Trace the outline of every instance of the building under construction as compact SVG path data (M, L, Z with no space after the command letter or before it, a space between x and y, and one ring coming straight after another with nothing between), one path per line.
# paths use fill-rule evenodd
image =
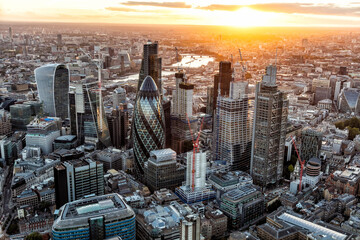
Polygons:
M214 160L218 160L226 162L226 164L230 166L231 170L237 170L248 171L250 167L251 149L251 119L248 118L249 102L247 95L244 95L240 98L235 98L219 96L217 99L216 118L214 129L215 132L214 137Z
M255 108L254 116L252 149L251 166L250 170L255 184L265 187L270 184L275 184L282 178L284 155L286 133L286 129L288 110L288 101L286 95L278 89L276 82L276 66L271 65L266 68L266 73L263 77L262 81L256 85Z
M195 132L197 125L197 118L193 116L193 97L194 85L192 84L186 83L185 72L180 71L175 73L176 85L176 89L172 92L173 98L172 110L171 115L171 148L178 153L183 153L189 150L185 146L187 142L191 142L192 138L191 132Z
M206 184L206 153L201 151L197 153L191 151L187 153L187 159L186 180L185 185L176 188L175 192L178 197L185 203L191 204L192 203L209 200L215 198L215 192L210 186Z

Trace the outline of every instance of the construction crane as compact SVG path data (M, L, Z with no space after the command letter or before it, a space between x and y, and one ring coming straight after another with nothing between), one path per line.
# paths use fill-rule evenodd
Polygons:
M190 121L190 120L187 114L186 115L190 132L192 140L193 146L193 151L192 168L192 185L191 187L193 192L195 188L195 175L196 171L195 166L195 156L199 151L199 140L203 125L204 119L203 117L202 120L200 128L196 139L194 141L194 136L192 132ZM187 167L189 167L188 165Z
M291 137L293 146L294 146L298 159L299 162L301 167L300 174L299 190L300 193L302 186L302 181L303 169L305 162L305 160L301 160L300 156L297 149L295 142L294 137Z
M180 65L178 55L178 51L177 47L175 47L176 55L177 66L178 70L177 68L178 72L179 72L179 63Z
M103 107L102 90L102 82L101 75L103 62L102 57L100 50L99 50L98 54L98 58L97 61L87 53L81 48L79 49L97 66L98 70L98 79L99 97L99 114L98 118L100 123L100 132L103 132Z
M238 49L240 57L240 61L242 68L242 76L243 80L247 80L246 79L247 66L245 66L243 62L244 62L243 59L241 50L240 48Z

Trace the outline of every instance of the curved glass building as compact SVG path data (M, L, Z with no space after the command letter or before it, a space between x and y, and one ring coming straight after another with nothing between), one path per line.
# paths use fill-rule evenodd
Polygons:
M133 146L135 159L135 168L136 172L141 179L144 173L144 163L149 159L151 150L163 149L165 144L165 129L164 114L158 89L156 84L152 77L147 76L144 80L138 93L137 99L135 104L134 111L132 131Z
M59 117L63 119L68 118L69 112L69 89L70 75L69 70L66 65L60 64L50 64L35 69L35 77L37 85L38 92L40 100L43 104L43 109L45 114L52 117Z

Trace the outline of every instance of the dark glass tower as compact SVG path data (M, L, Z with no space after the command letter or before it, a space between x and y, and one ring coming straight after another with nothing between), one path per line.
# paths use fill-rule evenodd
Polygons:
M55 117L59 117L63 119L68 118L69 114L69 93L69 70L66 65L60 64L49 64L35 69L35 78L37 83L37 87L39 95L40 101L43 102L44 113L49 116Z
M230 84L232 80L232 73L231 62L225 61L221 61L219 64L219 73L214 76L214 82L213 103L213 110L215 110L216 109L217 99L219 91L219 86L220 88L220 95L224 97L228 97L229 96L230 88Z
M165 144L165 131L164 114L159 92L155 82L151 76L147 76L144 80L138 93L137 99L135 103L132 130L132 135L135 160L135 170L138 178L142 179L144 175L144 163L149 159L151 150L163 149Z
M143 53L143 58L141 64L141 68L139 76L138 91L139 91L142 84L146 76L151 76L155 82L160 93L162 95L161 77L161 73L162 59L158 57L158 43L156 40L154 43L149 40L144 46Z

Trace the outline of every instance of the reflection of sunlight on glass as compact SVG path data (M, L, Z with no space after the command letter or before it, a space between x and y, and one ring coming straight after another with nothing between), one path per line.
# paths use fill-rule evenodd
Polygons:
M264 26L271 25L271 21L277 13L263 12L255 10L254 10L248 7L243 7L238 10L233 12L225 12L221 14L222 16L222 21L221 19L222 25L234 26L245 27L260 26Z

